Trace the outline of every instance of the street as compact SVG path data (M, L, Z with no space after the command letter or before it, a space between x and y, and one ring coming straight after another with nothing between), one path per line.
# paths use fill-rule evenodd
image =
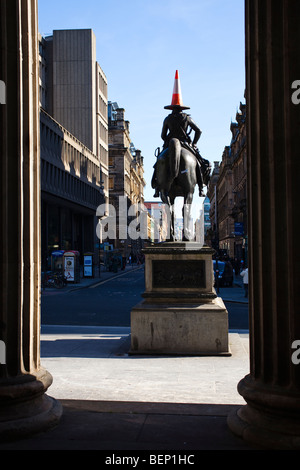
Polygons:
M229 329L233 330L237 329L238 330L248 330L249 328L248 313L248 304L243 304L235 302L230 302L226 301L225 304L228 312L229 320Z
M132 307L142 300L141 296L145 289L144 284L144 271L143 267L141 269L129 271L110 279L104 279L99 281L99 285L92 285L86 288L62 291L54 289L48 292L43 292L41 304L42 316L42 325L69 325L102 326L130 326L130 314ZM229 329L248 329L248 304L229 300L227 295L225 302L229 316ZM225 297L224 292L227 293L226 288L223 288L220 295Z

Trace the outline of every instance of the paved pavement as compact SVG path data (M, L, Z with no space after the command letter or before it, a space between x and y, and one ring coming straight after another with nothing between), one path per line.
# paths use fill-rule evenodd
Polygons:
M237 384L249 371L248 330L229 331L229 340L231 352L230 357L132 356L128 354L130 346L130 328L124 327L52 326L42 326L41 343L41 364L53 375L53 383L47 393L61 402L64 410L60 424L54 429L30 438L11 443L0 444L0 450L61 450L102 450L102 459L108 458L114 451L126 451L126 455L131 456L140 451L147 451L154 454L178 451L184 456L203 450L254 450L230 432L226 422L228 414L245 403L237 391ZM233 288L221 288L219 294L225 301L246 302L239 278ZM82 280L79 285L68 286L64 289L84 288L102 282L106 282L114 276L125 275L124 270L117 273L102 273L100 278ZM131 266L127 269L144 269L139 266ZM43 295L48 295L48 290L44 290Z

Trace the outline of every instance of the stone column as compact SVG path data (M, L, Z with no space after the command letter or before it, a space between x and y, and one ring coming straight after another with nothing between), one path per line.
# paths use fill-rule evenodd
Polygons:
M250 253L249 259L250 277L249 281L250 295L249 301L250 315L250 373L238 385L239 392L248 403L228 419L229 428L252 444L273 449L300 449L300 356L294 348L300 339L300 271L299 248L300 221L299 206L300 171L300 106L295 98L295 81L300 80L300 27L300 2L296 0L284 0L277 2L270 0L246 0L246 76L248 136L249 237Z
M39 110L37 0L3 0L0 4L0 19L1 23L0 38L0 79L6 84L6 104L0 104L0 120L1 186L0 234L1 246L0 281L1 297L0 320L0 338L5 347L5 355L0 366L0 439L14 438L43 430L57 423L61 414L61 405L45 394L52 381L52 376L40 366L40 170L39 133Z

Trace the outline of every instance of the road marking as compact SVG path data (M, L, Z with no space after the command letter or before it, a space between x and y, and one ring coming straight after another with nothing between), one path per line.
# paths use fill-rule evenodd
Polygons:
M99 282L99 283L89 286L87 287L91 289L98 287L98 286L103 284L120 277L132 273L130 272L134 272L143 268L143 266L137 268L132 271L127 272L123 273L120 274L105 280Z

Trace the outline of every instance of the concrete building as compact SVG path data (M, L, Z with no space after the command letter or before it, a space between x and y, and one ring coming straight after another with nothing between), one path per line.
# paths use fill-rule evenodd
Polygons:
M39 37L39 72L41 143L42 232L42 256L44 269L49 266L51 252L58 249L79 251L81 255L85 252L94 252L97 244L96 229L97 220L96 215L96 207L108 200L108 132L107 109L107 81L104 73L96 60L96 40L92 30L55 30L52 35L45 38Z
M41 169L41 205L42 227L42 256L43 268L50 268L51 253L56 250L77 250L82 254L86 252L94 252L96 240L96 228L97 220L95 216L97 207L104 202L104 195L101 183L100 163L97 157L77 139L42 109L40 115Z
M44 58L47 64L47 71L45 75L46 88L45 108L51 116L101 159L102 164L107 168L108 152L107 95L107 79L96 58L96 37L91 29L84 30L54 30L53 35L44 38L41 47L45 49Z

